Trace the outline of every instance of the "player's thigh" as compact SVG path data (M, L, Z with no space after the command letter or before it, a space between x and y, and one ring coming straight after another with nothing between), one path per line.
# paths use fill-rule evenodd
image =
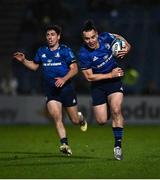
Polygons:
M121 111L121 109L123 101L123 93L121 92L116 92L114 93L113 93L108 96L108 100L110 107L110 108L112 112L116 112Z
M107 122L107 106L105 102L104 104L93 106L93 109L96 120L98 123L103 124Z
M69 107L65 107L65 109L70 119L73 123L79 123L78 109L77 105Z
M47 106L49 113L52 117L53 118L55 119L53 120L62 120L62 103L58 101L54 100L52 100L48 102L47 105Z

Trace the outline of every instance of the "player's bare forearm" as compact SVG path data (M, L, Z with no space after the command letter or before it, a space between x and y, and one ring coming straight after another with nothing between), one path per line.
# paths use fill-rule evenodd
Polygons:
M105 79L109 79L112 78L111 73L103 74L91 74L93 75L89 74L91 75L85 75L87 74L83 72L83 73L85 77L88 81L96 81Z
M63 77L59 77L55 78L56 82L55 83L56 87L62 87L65 83L66 82L73 77L78 73L78 68L76 63L74 63L70 65L70 69L68 73Z
M24 65L28 68L34 71L36 71L38 69L39 65L35 63L31 60L29 60L25 59L23 62Z
M65 81L69 80L70 79L75 76L78 72L78 68L76 63L72 63L70 66L70 70L69 71L64 77Z
M105 74L95 74L91 71L93 70L91 69L84 70L82 71L85 77L88 81L97 81L101 80L114 78L116 77L120 77L124 75L124 73L122 69L120 68L116 68L114 69L110 72Z

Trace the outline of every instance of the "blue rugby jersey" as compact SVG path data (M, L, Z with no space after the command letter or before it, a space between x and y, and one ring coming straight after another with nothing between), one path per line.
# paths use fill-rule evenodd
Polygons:
M97 49L93 49L93 50L89 48L84 45L80 48L79 55L79 63L82 70L88 69L92 68L94 74L95 73L106 73L110 72L113 68L117 67L116 59L112 54L111 45L116 38L115 36L107 32L106 32L99 34L98 38L99 44L99 48Z
M62 44L55 50L50 50L48 46L44 46L39 48L35 56L34 61L36 63L41 65L42 67L43 75L45 82L49 82L48 83L54 84L55 80L53 79L56 77L63 77L68 73L70 64L76 61L75 58L76 60L75 56L70 48L63 44Z

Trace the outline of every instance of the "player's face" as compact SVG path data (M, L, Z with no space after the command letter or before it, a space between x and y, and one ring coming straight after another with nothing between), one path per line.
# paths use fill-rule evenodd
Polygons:
M48 32L47 30L46 36L47 42L49 46L50 48L51 46L51 48L59 44L60 36L61 35L57 35L57 33L53 30L49 30Z
M98 33L94 30L90 30L92 31L83 31L83 39L87 46L92 49L95 49L99 47L98 38Z

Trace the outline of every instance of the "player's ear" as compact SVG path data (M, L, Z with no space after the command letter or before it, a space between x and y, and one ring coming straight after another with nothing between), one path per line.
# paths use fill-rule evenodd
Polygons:
M60 35L57 36L58 40L60 40Z
M96 31L96 37L98 40L98 33Z

